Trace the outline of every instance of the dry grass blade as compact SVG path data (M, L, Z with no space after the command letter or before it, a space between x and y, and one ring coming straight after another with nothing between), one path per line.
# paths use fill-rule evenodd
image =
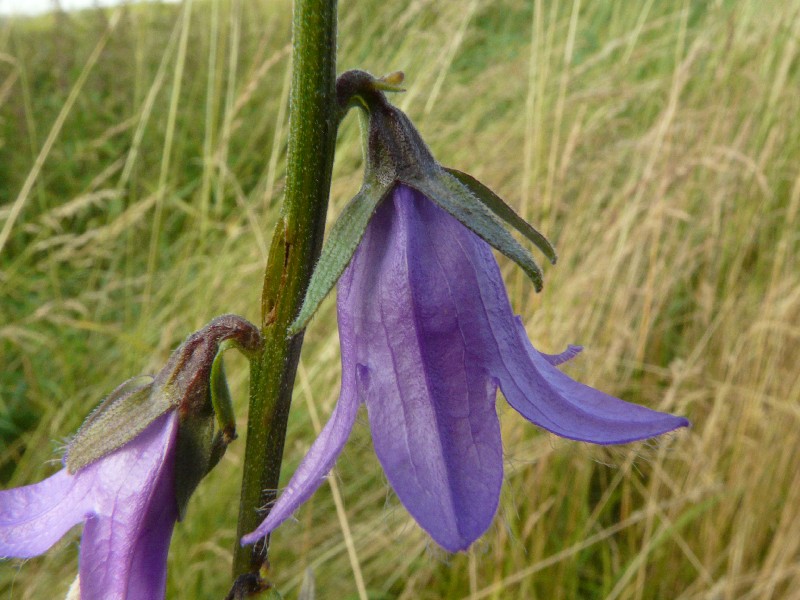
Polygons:
M272 536L272 577L282 594L296 594L310 566L320 596L372 598L614 598L618 600L792 598L800 581L800 435L800 270L800 95L800 12L794 2L648 2L642 3L411 0L397 3L365 0L357 6L340 3L339 67L407 73L408 92L398 99L441 162L477 177L550 238L559 250L559 265L547 268L545 292L536 296L519 268L499 256L513 303L538 348L550 352L580 342L587 350L564 368L574 377L625 399L692 418L692 430L648 444L603 449L554 439L525 422L498 397L507 477L496 522L467 554L444 556L394 497L376 459L365 423L358 422L337 464L337 477ZM0 476L3 487L33 483L58 468L56 447L118 382L159 366L186 334L224 311L256 316L265 251L277 213L284 169L290 0L197 0L189 24L185 6L151 4L124 9L114 30L101 12L6 22L0 40L0 358ZM170 550L168 597L215 598L226 592L244 444L236 442L194 496ZM341 384L335 302L328 298L307 330L298 394L314 402L294 402L281 481L287 482L320 427L313 410L327 414ZM0 597L63 597L75 576L77 555L76 534L45 557L0 565ZM340 128L329 225L360 187L362 168L357 121L348 117ZM245 430L246 363L233 356L228 369L240 432Z

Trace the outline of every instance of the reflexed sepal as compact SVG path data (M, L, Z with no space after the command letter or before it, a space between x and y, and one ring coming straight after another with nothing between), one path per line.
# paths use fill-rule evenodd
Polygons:
M340 216L331 228L328 239L323 248L309 284L300 312L288 330L289 335L295 335L305 328L323 300L334 286L351 260L359 243L363 237L369 221L382 199L386 197L390 190L375 184L365 183L361 190L345 207Z
M220 433L226 446L237 437L235 429L235 416L233 410L233 405L225 374L223 356L226 349L237 346L232 340L226 340L219 345L218 351L213 361L210 376L211 400L213 410L220 428Z
M473 194L468 191L458 180L442 168L437 176L430 176L404 180L403 182L417 190L445 210L489 244L519 265L533 282L537 292L541 290L543 283L541 270L529 251L521 246L492 211Z
M256 326L239 316L228 314L215 318L201 330L189 336L172 355L168 363L155 379L163 395L172 399L179 412L180 420L177 437L175 464L175 491L180 520L184 517L188 501L199 483L220 460L229 444L236 436L232 403L223 367L223 352L233 346L251 358L264 341ZM215 428L215 420L219 421L219 429Z
M558 259L555 249L547 238L516 213L511 206L506 203L490 189L478 180L470 175L451 168L444 168L444 170L454 177L491 210L495 215L514 228L540 249L554 265Z

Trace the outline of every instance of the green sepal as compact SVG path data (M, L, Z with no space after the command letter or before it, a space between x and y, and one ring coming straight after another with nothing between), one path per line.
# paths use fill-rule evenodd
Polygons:
M262 342L261 334L254 325L235 315L224 315L215 319L200 331L190 336L173 355L165 368L164 389L166 394L179 397L179 424L176 442L174 490L178 507L179 521L183 519L190 499L200 482L220 461L229 445L236 437L233 405L224 370L223 352L231 347L236 348L251 357Z
M336 81L337 100L343 117L349 108L356 106L362 109L362 128L365 156L365 182L358 194L349 202L332 228L313 273L300 311L286 333L296 335L306 327L321 303L334 286L351 260L378 205L399 184L408 185L431 200L496 249L518 264L533 282L536 291L541 291L543 284L542 272L531 253L516 240L507 227L514 228L543 251L553 264L557 258L555 250L546 237L522 219L514 210L482 183L467 174L440 166L407 116L387 101L383 91L401 91L402 74L398 72L379 79L363 71L354 70L342 74Z
M186 481L180 485L181 512L200 479L218 462L227 446L236 436L232 405L223 370L221 352L230 347L236 347L252 360L263 343L263 338L255 325L236 315L223 315L214 319L202 329L189 336L171 355L167 363L155 377L144 375L129 379L109 394L85 421L69 445L65 454L65 463L69 472L74 473L132 441L154 421L171 410L179 411L178 444L181 464L186 465L187 474L177 473ZM220 428L215 435L214 417L219 409Z
M223 353L229 348L238 346L234 340L229 339L222 342L212 363L210 378L211 401L219 426L221 434L228 444L236 438L235 425L235 416L233 410L233 404L224 370Z
M219 442L215 443L214 428L214 413L210 411L205 414L190 413L181 416L177 434L175 454L174 488L180 521L184 518L189 500L199 483L212 468L212 456L218 462L222 455L219 448Z
M175 453L174 488L178 512L178 519L183 521L190 498L203 478L219 463L231 441L236 437L235 428L215 428L215 412L210 410L180 414L180 422L177 434ZM216 406L225 402L213 396L222 394L230 403L230 396L224 372L221 368L216 379L217 392L212 392L212 404ZM216 358L222 358L220 353Z
M504 201L480 181L470 175L454 169L444 167L444 170L454 177L473 194L499 218L515 229L540 249L554 265L558 259L555 249L546 237L532 226L520 216Z
M84 422L67 448L65 461L68 471L73 474L85 466L106 455L134 439L153 421L175 407L164 395L152 393L154 378L148 375L140 375L126 381L109 394Z
M229 347L238 347L234 340L225 340L220 346L212 365L210 380L211 402L219 428L214 435L208 467L209 472L215 467L224 455L228 445L238 437L235 428L235 416L233 410L233 404L224 369L223 354Z
M324 299L334 286L351 260L365 233L369 221L380 203L389 193L391 188L384 187L377 183L365 183L358 194L345 206L340 216L331 228L328 239L324 246L311 278L300 312L288 330L288 335L295 335L304 329Z
M401 182L412 187L442 208L489 244L519 265L532 281L537 292L543 288L543 279L541 270L529 251L519 244L496 215L473 194L468 191L456 178L443 169L439 169L437 175L433 176L429 174L419 177L406 179Z

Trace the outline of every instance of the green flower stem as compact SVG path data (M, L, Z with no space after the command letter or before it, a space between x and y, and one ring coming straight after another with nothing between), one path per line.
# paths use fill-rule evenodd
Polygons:
M276 496L279 480L291 396L304 333L288 337L287 329L297 315L322 245L332 170L338 113L335 97L335 68L337 0L295 0L293 20L293 64L286 190L282 213L274 232L264 280L261 329L265 339L263 352L252 361L247 439L233 573L235 578L258 573L267 565L267 545L262 543L242 548L237 542L241 536L254 530L263 519Z

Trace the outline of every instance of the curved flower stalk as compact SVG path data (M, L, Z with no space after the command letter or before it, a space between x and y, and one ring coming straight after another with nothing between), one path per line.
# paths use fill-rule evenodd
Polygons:
M236 433L228 421L214 434L214 405L219 406L217 417L228 419L230 399L222 370L221 351L231 344L250 355L262 342L256 327L236 315L223 315L192 335L173 353L165 367L155 377L141 376L128 380L111 393L87 419L66 451L63 469L40 483L0 492L0 557L28 558L44 553L76 524L84 522L79 561L80 597L84 600L157 600L164 597L168 548L175 522L183 516L188 499L202 477L215 465Z
M511 406L526 419L561 437L599 444L619 444L652 437L689 425L688 420L622 401L572 379L555 368L581 351L576 345L557 355L540 354L531 344L520 320L514 315L490 244L520 264L538 288L542 274L530 255L510 234L507 227L517 230L555 262L555 251L546 239L475 178L438 165L406 116L387 102L382 92L392 87L362 72L348 72L337 83L342 109L352 105L363 108L367 161L364 185L333 227L293 330L304 327L333 282L339 279L337 307L342 359L341 395L332 416L265 520L241 542L253 543L276 528L315 491L333 465L351 431L360 403L366 403L375 450L393 489L417 522L447 551L464 550L487 530L497 509L503 476L502 445L495 403L498 385Z

